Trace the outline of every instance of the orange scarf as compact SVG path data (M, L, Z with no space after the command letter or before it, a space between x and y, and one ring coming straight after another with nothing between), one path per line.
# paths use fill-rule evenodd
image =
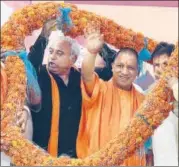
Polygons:
M59 112L60 104L60 99L59 90L56 82L52 75L48 72L49 75L51 80L52 97L52 118L50 137L48 145L48 150L49 154L55 157L59 156L58 155L58 144L59 128L60 110Z
M48 150L49 154L55 157L59 156L58 155L58 144L59 128L60 113L59 108L60 110L60 100L59 89L55 80L51 74L50 74L48 70L47 70L51 80L52 97L52 118L50 137L48 145ZM78 69L74 66L72 67L78 71Z

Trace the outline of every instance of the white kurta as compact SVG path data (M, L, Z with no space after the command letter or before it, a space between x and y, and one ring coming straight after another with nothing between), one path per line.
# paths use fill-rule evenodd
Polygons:
M169 116L165 119L163 123L156 129L152 138L152 145L154 157L154 166L178 166L178 117L172 112L170 112Z
M169 113L169 115L158 128L154 131L154 135L152 137L152 146L154 158L154 166L178 166L178 116L178 83L175 83L172 88L174 96L177 101L174 102L174 113L172 112ZM155 83L154 84L150 86L149 90L143 92L144 95L148 93L147 92L153 88Z

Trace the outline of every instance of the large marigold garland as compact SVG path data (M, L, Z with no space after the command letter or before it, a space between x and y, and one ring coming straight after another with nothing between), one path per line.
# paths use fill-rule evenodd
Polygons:
M145 100L138 110L136 114L126 129L112 140L102 149L96 153L84 159L57 158L53 158L43 150L24 138L21 134L19 128L15 126L15 122L17 110L22 110L25 97L26 82L24 65L18 57L9 57L6 63L6 70L8 78L8 91L7 98L1 109L1 131L5 133L6 135L4 139L10 144L9 151L5 153L12 157L13 164L20 166L64 166L82 166L86 165L90 166L111 165L119 165L138 148L143 144L146 139L151 136L155 128L157 128L168 115L171 109L171 105L167 102L168 96L172 95L167 87L167 83L166 78L171 75L178 76L178 43L176 48L170 59L169 64L161 80L157 83L155 87L147 96ZM6 23L5 30L2 29L2 47L8 49L17 49L23 45L15 42L18 41L17 34L24 37L27 33L30 33L32 29L27 28L26 32L21 31L21 34L15 33L14 38L14 43L10 40L4 41L6 38L10 39L13 32L8 33L7 27L10 26L9 24L15 25L18 19L13 15L8 23ZM43 8L47 9L51 6L53 10L43 18L42 22L46 19L50 18L51 15L55 13L56 7L60 4L52 3L39 4L30 6L31 10L36 14L41 11L43 11ZM27 16L26 10L28 7L18 11L22 17L23 15L22 11L24 11L26 16ZM126 45L131 40L125 39L123 44L120 44L120 46ZM73 10L77 10L74 14L79 12L75 6L71 6ZM32 9L42 9L36 13ZM98 18L93 13L91 18ZM156 111L156 108L160 108L160 111ZM26 17L26 21L31 18ZM38 29L41 25L36 25ZM20 26L23 23L19 22ZM87 15L89 13L83 12ZM16 22L14 24L12 19ZM26 27L31 26L27 24ZM140 40L141 44L143 39ZM25 25L28 22L24 22ZM23 18L19 17L23 20ZM127 31L126 34L128 36Z
M44 22L49 19L56 17L57 12L59 6L65 7L69 7L73 10L70 15L72 19L74 26L68 34L73 37L75 37L83 34L83 31L87 24L87 22L91 21L98 22L101 26L101 31L104 35L105 41L117 47L118 48L126 46L132 47L139 51L144 47L144 35L141 33L137 33L131 30L132 29L127 29L119 25L112 20L97 15L93 13L82 10L80 10L74 5L64 3L60 3L46 2L47 3L42 3L30 5L16 11L13 14L8 21L3 25L1 35L2 33L1 45L7 49L16 49L22 47L25 36L30 35L34 29L35 30L41 28ZM156 47L157 42L149 38L148 45L149 50L151 51Z

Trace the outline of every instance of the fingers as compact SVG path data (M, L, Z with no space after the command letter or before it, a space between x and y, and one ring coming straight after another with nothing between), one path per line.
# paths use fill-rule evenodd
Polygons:
M56 29L57 25L57 22L53 22L50 28L49 27L49 31L51 31L55 29Z
M16 121L17 125L18 126L21 128L22 131L24 125L22 124L25 124L25 117L23 113L22 112L18 112L17 115L17 123Z
M48 24L52 23L57 20L55 19L57 18L52 18L54 19L48 19L45 23L45 25Z
M25 108L24 107L23 111L18 112L17 115L17 123L16 121L18 127L19 126L21 128L21 132L24 133L26 128L28 117L29 116L28 113L27 109Z
M26 128L26 123L24 121L21 126L21 132L24 133Z
M57 23L56 20L51 20L50 24L49 22L50 26L50 27L54 27Z
M91 21L93 22L88 23L84 30L84 36L87 38L89 35L94 34L100 34L100 24L97 22Z
M56 19L50 19L52 20L48 20L45 24L45 28L46 26L48 30L48 27L52 27L56 25L54 24L57 24Z
M22 125L25 121L24 116L23 118L23 114L22 116L18 118L17 122L18 126L22 126Z
M97 40L101 40L101 34L95 33L91 33L93 34L88 35L86 39L89 40L94 40L92 39Z
M51 19L46 22L45 23L42 29L41 35L45 37L45 38L49 38L50 35L53 30L56 30L57 24L56 19Z

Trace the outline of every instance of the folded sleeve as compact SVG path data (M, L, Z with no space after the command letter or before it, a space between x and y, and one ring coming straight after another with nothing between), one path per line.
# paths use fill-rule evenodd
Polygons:
M92 85L93 89L92 94L90 97L89 94L88 95L87 91L85 87L85 83L82 79L81 82L81 88L82 92L83 104L84 106L89 107L93 106L94 103L98 103L97 102L99 99L99 97L103 90L104 86L104 81L99 78L97 74L95 74L95 81L92 83L95 85Z

